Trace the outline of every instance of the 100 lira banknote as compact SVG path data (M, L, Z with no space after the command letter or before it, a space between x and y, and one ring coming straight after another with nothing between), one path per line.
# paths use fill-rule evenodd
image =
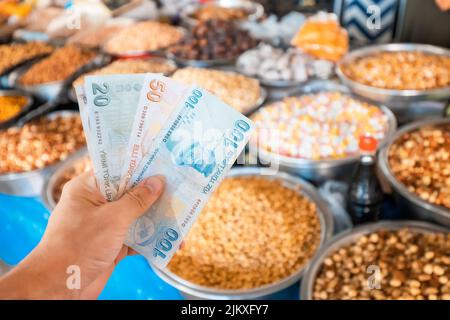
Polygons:
M88 142L89 152L94 161L96 175L100 188L106 190L106 176L116 192L110 195L112 201L147 177L155 175L163 175L167 181L164 193L148 212L135 221L129 231L125 243L146 257L149 262L160 268L165 267L177 249L194 222L197 216L246 144L253 129L252 122L208 92L196 86L187 86L157 74L147 74L139 79L133 75L126 75L113 81L113 76L86 77L84 88L77 88L77 95L80 100L81 115L83 122L88 122L89 131L87 138L95 140ZM131 114L126 114L126 121L133 119L128 128L123 122L115 119L114 110L101 110L106 108L116 109L121 102ZM127 102L110 93L110 90L120 95L116 89L122 85L132 89L139 81L141 90L126 91L133 98L127 97ZM105 175L105 169L109 169L109 175Z

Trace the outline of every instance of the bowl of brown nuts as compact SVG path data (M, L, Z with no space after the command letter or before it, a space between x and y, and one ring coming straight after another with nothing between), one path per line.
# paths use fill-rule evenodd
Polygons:
M381 151L379 155L379 164L381 171L393 189L398 201L419 218L436 222L450 227L450 119L435 118L409 124L398 131Z
M64 185L69 181L79 175L92 169L93 167L92 162L89 156L86 148L83 148L74 154L50 175L49 175L43 188L41 197L45 205L49 210L53 210L60 199Z
M300 298L306 300L348 300L352 299L375 300L437 299L450 300L450 236L449 229L420 221L384 221L362 225L352 230L340 234L331 239L315 258L302 280Z
M342 82L350 88L354 93L371 100L385 104L398 114L405 113L412 102L444 99L450 96L450 50L434 46L421 44L408 44L397 43L393 44L375 45L355 50L348 53L337 63L336 72Z
M264 14L264 7L260 4L254 1L238 0L217 0L213 1L210 1L206 4L197 4L186 6L180 15L183 21L188 27L193 27L198 23L202 21L214 20L231 21L239 23L245 21L255 21L261 18Z
M13 127L0 131L0 193L24 196L35 196L41 194L46 178L74 153L85 145L85 139L81 122L78 112L70 111L57 111L30 122L21 127Z
M64 47L57 49L47 57L28 65L19 68L10 74L9 80L12 85L25 91L35 95L45 100L54 100L64 87L64 82L83 67L95 61L95 58L102 58L93 51L79 48L74 45L69 45Z
M262 175L261 168L243 167L232 169L227 177L218 188L208 202L184 241L184 246L174 256L166 269L155 269L156 273L165 281L180 290L182 294L189 298L212 299L238 299L267 298L291 286L297 285L305 269L318 250L333 233L333 222L331 213L313 186L299 178L280 172L275 175Z

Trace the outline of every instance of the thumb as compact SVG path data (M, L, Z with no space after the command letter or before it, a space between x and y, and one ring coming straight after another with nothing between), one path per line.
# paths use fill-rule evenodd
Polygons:
M125 212L128 219L134 220L143 214L160 196L164 188L164 178L161 176L153 176L143 181L138 185L124 194L119 200L112 202L108 204L108 205L112 211L119 212L122 216Z

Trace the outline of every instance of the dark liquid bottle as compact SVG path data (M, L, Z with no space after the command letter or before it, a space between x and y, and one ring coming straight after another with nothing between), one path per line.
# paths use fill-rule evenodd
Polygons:
M354 224L377 221L380 216L383 198L382 188L376 172L376 158L377 142L373 137L363 136L360 140L360 150L361 154L360 161L350 183L348 195L348 211Z

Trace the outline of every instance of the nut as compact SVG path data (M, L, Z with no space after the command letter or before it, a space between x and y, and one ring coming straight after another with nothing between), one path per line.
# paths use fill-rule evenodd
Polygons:
M167 24L151 21L147 21L143 22L140 22L124 28L117 34L110 39L105 45L105 50L110 53L115 54L125 54L128 52L138 52L153 51L165 48L179 41L182 37L182 33L176 28Z
M94 57L96 53L89 51L84 51L77 47L72 45L70 45L56 50L50 56L35 64L22 75L19 81L22 85L36 85L56 81L60 81L64 80L84 65L91 61Z
M405 90L424 90L448 86L450 85L450 57L443 56L416 51L400 51L396 52L379 52L374 54L359 58L352 62L343 66L342 70L344 74L353 80L373 87L388 89Z
M390 168L396 179L405 185L406 188L424 200L434 204L450 208L450 125L440 125L436 126L427 126L404 134L391 146L388 153L388 157Z
M8 129L0 132L0 174L24 172L43 168L57 162L65 159L72 153L86 144L80 117L76 115L70 116L58 116L53 119L48 118L44 118L25 124L22 128L14 127Z
M330 254L334 259L326 258L318 271L313 288L313 299L448 299L450 292L450 287L448 280L450 273L450 264L444 260L450 253L450 234L438 233L422 233L406 229L395 231L383 230L364 236ZM369 287L369 277L373 277L374 273L367 273L368 266L379 266L380 277L378 281L379 287ZM379 239L373 247L367 241L367 237L372 238L375 234ZM347 264L350 260L357 272L351 272ZM405 254L412 246L418 247L411 253ZM359 263L354 259L359 257ZM432 252L433 257L429 259ZM398 240L393 242L393 238Z
M39 56L43 55L48 54L53 51L53 47L47 44L38 42L29 42L21 44L15 43L8 45L0 45L0 74L4 73L13 67L21 63Z
M273 181L259 177L232 177L224 180L205 207L185 240L185 246L175 254L168 266L169 270L184 279L199 285L223 289L245 289L258 287L278 281L290 275L306 265L315 253L320 243L321 228L315 204L297 192L286 187L278 180Z

